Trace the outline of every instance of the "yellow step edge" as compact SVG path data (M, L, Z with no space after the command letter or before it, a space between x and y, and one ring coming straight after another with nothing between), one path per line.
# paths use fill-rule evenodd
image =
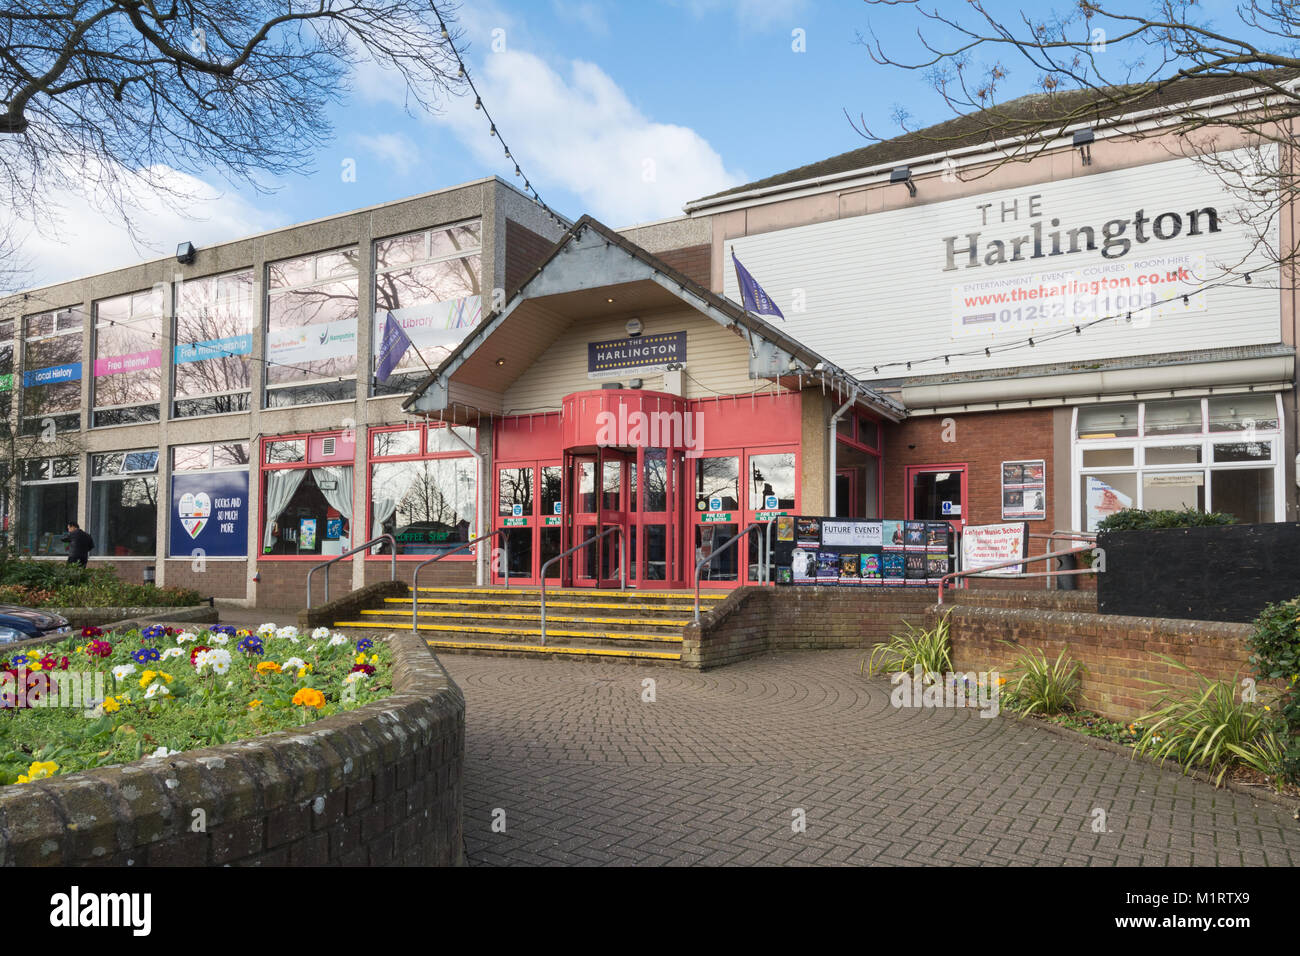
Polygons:
M658 635L627 633L576 631L547 628L548 636L598 640L658 642L665 643L681 643L682 637L673 635ZM541 635L541 628L525 629L514 629L498 627L474 626L467 626L456 624L422 624L418 625L420 630L449 631L468 633L504 634L517 635ZM332 625L337 628L350 627L371 630L382 630L385 628L375 626L375 622L355 621L340 621Z
M561 654L580 656L596 656L680 661L681 657L680 653L636 651L595 648L574 648L562 646L551 646L512 644L498 644L483 642L465 642L428 640L427 644L435 649L454 650L494 650L514 653Z
M694 591L670 591L602 589L548 588L548 594L565 595L606 596L624 594L641 599L694 600ZM506 588L500 587L489 588L467 587L462 588L448 587L421 586L418 590L422 592L456 594L464 593L502 595L521 594L540 595L540 587L531 587ZM700 591L701 600L723 600L732 592L728 591L723 592L711 591Z
M685 626L691 622L687 619L674 619L650 620L634 617L590 617L559 615L548 617L548 621L567 623L579 623L624 625ZM422 611L421 617L438 617L474 620L511 620L537 622L538 614L441 611ZM383 609L364 609L359 612L364 615L386 615L391 617L400 613ZM403 616L409 618L409 613Z
M665 602L654 604L639 604L623 602L569 602L548 600L547 608L589 608L602 609L693 612L693 603L687 602L670 606ZM540 608L540 602L524 602L456 599L452 598L419 598L418 602L420 606L450 605L472 607L499 607L510 603L532 608ZM412 604L410 598L385 598L383 603L401 605L409 609Z

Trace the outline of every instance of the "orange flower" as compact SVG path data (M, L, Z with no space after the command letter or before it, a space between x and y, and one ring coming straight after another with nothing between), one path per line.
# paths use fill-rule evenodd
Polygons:
M254 709L262 705L262 701L260 699L256 699L249 702L248 706L250 709Z
M320 708L325 705L325 700L324 696L320 691L310 688L303 688L298 690L291 701L294 705Z
M274 661L264 661L257 664L257 673L260 675L270 673L277 673L281 671L280 665Z

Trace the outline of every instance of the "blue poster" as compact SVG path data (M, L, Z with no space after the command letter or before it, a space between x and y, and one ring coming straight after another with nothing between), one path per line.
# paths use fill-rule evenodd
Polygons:
M172 475L169 552L173 558L191 558L198 549L207 557L246 557L248 529L248 473L240 471Z

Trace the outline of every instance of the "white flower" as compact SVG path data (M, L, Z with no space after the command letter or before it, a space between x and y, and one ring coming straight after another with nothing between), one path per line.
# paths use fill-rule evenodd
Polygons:
M134 664L123 664L113 668L112 673L117 681L122 681L135 672L136 668Z
M300 658L296 657L292 657L281 664L281 669L286 672L291 671L296 671L306 666L306 662Z
M181 751L169 749L164 746L160 746L151 754L147 756L151 759L158 758L163 758L180 753Z
M310 653L314 651L317 645L313 644L307 648L307 652Z
M223 648L216 648L200 653L195 660L196 670L201 673L209 666L215 675L223 676L229 671L231 663L231 655L229 651Z
M313 630L310 637L314 640L321 640L330 636L330 628L322 626Z
M285 626L276 630L275 635L278 638L290 640L297 644L298 630L295 626Z
M165 660L181 656L183 653L182 649L178 647L172 647L174 648L169 648L163 651L161 657Z
M264 637L275 636L277 633L277 625L271 622L267 622L259 626L257 630L257 634Z
M184 632L176 636L176 640L178 644L181 644L198 640L197 636L189 632Z
M341 634L335 633L331 638L328 645L329 647L333 647L349 643L348 642L348 638Z
M212 634L209 639L215 644L222 645L227 644L229 639L227 635L221 634Z
M343 684L348 685L369 679L369 675L362 671L349 673L346 677L343 678Z
M145 699L150 699L163 696L169 696L170 692L165 685L160 682L155 682L150 685L145 694Z

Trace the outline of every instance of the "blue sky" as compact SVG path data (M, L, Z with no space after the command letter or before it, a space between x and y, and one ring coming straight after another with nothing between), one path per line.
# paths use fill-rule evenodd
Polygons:
M898 132L890 116L897 105L906 108L918 123L936 122L952 115L921 75L875 64L855 36L873 26L897 49L914 49L911 34L919 22L911 7L871 8L854 0L493 0L467 0L457 14L469 44L469 66L513 153L547 202L569 217L588 212L616 227L680 214L684 201L866 145L844 117L844 108L882 134ZM191 204L184 215L143 197L139 225L155 248L133 249L117 223L76 202L69 202L63 223L27 244L33 259L32 285L68 278L69 249L77 249L78 274L100 271L163 253L185 238L201 245L400 198L494 174L514 182L513 168L468 99L453 100L440 115L411 115L403 106L399 83L372 68L360 70L347 103L334 111L335 135L305 174L276 181L270 195L232 187L217 178L185 183L207 199ZM1018 67L1008 92L1030 87L1034 72ZM355 181L343 181L344 162L355 163ZM992 2L1013 16L1018 4Z

